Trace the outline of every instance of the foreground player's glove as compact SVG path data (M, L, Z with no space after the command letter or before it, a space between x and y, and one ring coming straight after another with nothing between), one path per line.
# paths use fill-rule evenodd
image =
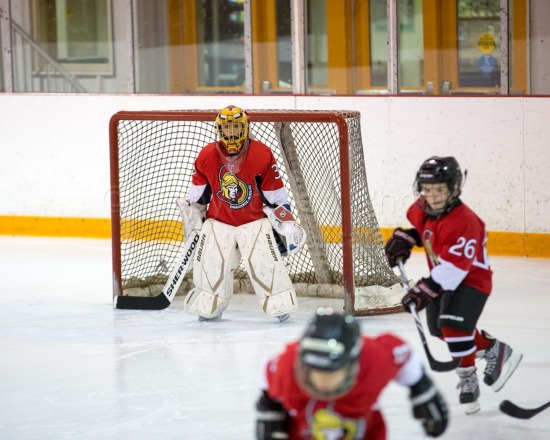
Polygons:
M289 430L289 426L290 418L288 413L279 402L275 401L268 395L266 391L263 391L256 404L257 415L256 424L256 440L279 440L290 439Z
M390 267L395 267L400 259L404 262L410 257L412 248L415 246L421 246L420 236L416 229L407 229L397 228L386 244L384 248Z
M402 303L405 307L405 311L410 312L410 305L414 304L417 311L419 311L426 307L427 304L435 299L442 291L442 287L430 277L420 279L407 293L402 299Z
M427 435L431 437L437 437L444 433L448 422L448 417L447 404L429 377L425 373L418 383L410 387L410 397L412 405L413 415L415 418L420 420Z

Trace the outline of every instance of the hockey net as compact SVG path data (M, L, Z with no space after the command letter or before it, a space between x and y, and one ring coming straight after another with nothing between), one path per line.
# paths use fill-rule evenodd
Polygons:
M402 310L400 302L403 292L397 277L388 265L383 250L383 240L369 196L360 126L360 113L352 111L276 111L250 110L250 134L272 149L289 194L292 211L308 235L307 243L301 251L286 258L287 268L299 296L342 297L345 311L358 315L370 315L396 312ZM185 241L175 199L186 196L191 179L194 161L203 146L217 139L214 121L218 110L198 110L194 111L166 111L120 112L112 116L110 123L112 225L114 295L154 296L160 293ZM242 265L235 273L235 292L254 292ZM186 294L192 287L192 273L188 273L177 295Z

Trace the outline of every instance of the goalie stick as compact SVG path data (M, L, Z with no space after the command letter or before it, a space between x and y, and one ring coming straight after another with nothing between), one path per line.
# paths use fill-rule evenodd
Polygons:
M544 410L550 407L550 401L544 404L539 407L530 409L520 407L508 400L505 400L500 403L499 408L502 412L512 417L522 419L529 419L533 417Z
M427 341L422 323L414 305L410 305L409 310L410 308L411 313L414 318L419 335L423 345L424 350L428 359L429 364L433 371L440 372L444 372L454 370L460 362L460 359L456 359L446 362L439 361L434 358L431 353L428 346ZM402 279L402 284L406 292L410 291L407 282L407 277L402 260L399 260L399 268Z
M114 299L114 308L119 309L152 310L161 310L167 308L171 303L180 285L193 262L195 251L199 238L197 232L193 231L190 236L186 241L180 257L171 272L160 294L153 297L145 297L117 295Z

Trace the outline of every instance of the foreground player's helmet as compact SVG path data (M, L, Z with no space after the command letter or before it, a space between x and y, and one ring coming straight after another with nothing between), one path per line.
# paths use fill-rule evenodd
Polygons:
M307 328L299 343L299 356L296 367L296 375L299 383L308 393L317 398L324 399L333 399L348 392L355 382L359 365L358 361L362 343L359 326L353 316L333 313L331 309L319 309Z
M462 186L463 176L459 164L453 156L445 157L434 156L424 161L417 173L414 185L415 194L419 200L420 206L426 214L437 219L447 213L458 204ZM425 201L422 189L422 184L439 184L442 183L446 184L450 194L448 198L442 206L437 208L432 207Z
M239 107L231 105L220 110L216 118L216 127L221 143L229 155L237 155L243 148L248 139L249 129L249 118L246 112Z

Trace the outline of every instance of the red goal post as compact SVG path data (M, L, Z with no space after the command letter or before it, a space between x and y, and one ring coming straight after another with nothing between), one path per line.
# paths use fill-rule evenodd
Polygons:
M345 311L359 315L390 313L402 310L400 299L403 293L397 277L388 265L383 252L383 241L369 197L360 127L360 113L352 111L249 110L251 136L265 143L272 149L288 191L293 212L308 234L308 240L302 251L286 258L286 264L299 296L334 296L343 298ZM186 196L196 155L204 145L217 139L214 121L218 110L177 110L171 111L121 111L112 116L110 123L111 205L114 295L154 296L159 293L183 245L184 239L175 198ZM241 268L235 272L235 292L252 290L245 271ZM184 294L192 288L192 274L188 274L177 294Z

